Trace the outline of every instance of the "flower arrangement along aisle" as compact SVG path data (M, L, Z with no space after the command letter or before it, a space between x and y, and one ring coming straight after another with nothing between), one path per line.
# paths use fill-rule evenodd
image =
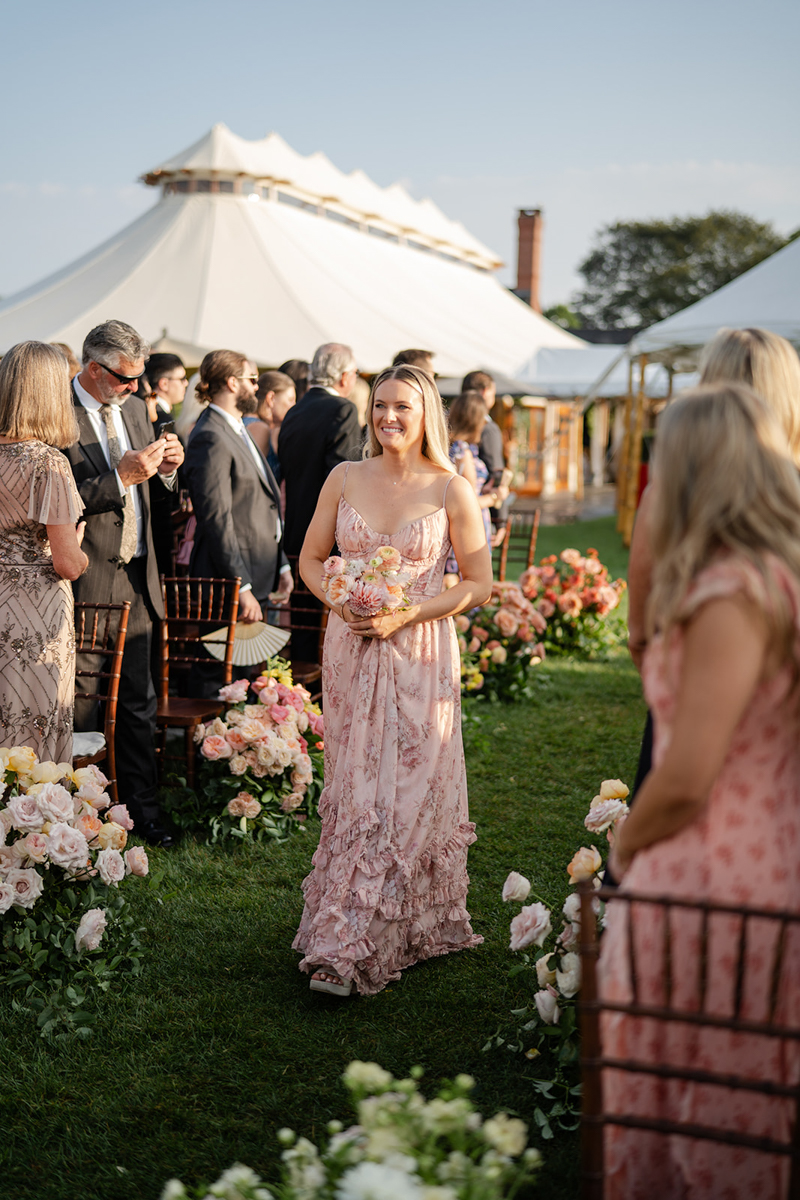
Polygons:
M494 582L490 599L480 608L455 618L461 657L462 690L468 694L478 694L492 700L512 701L530 698L530 672L545 656L545 649L539 639L546 629L546 621L515 583Z
M549 651L562 654L573 654L590 658L601 656L619 644L625 637L624 622L616 610L627 585L622 578L610 582L608 569L600 562L597 551L592 548L587 549L585 557L572 548L563 550L559 556L552 555L541 559L540 565L529 568L520 577L519 586L546 623L544 642Z
M197 728L195 739L200 746L197 791L171 789L164 795L165 806L173 821L183 829L203 835L209 843L227 839L286 839L292 831L301 828L308 815L314 815L323 780L323 718L319 706L311 703L309 691L292 681L290 664L282 659L271 659L267 670L251 684L243 679L220 689L219 698L229 704L223 718ZM247 703L251 688L258 703Z
M26 987L29 1000L38 994L39 1023L45 1033L59 1021L58 1008L77 1009L88 986L107 990L113 975L139 973L141 946L120 890L130 876L145 877L149 869L147 852L140 846L125 849L132 821L124 804L111 807L106 778L95 765L73 771L71 763L39 762L31 747L0 748L0 791L6 806L0 810L0 971L6 985ZM40 995L53 989L57 1000L44 1003ZM78 1021L78 1027L88 1029L88 1020Z
M475 1080L462 1074L453 1083L444 1085L434 1099L426 1103L417 1086L423 1070L414 1067L410 1078L398 1080L377 1064L353 1061L342 1077L356 1108L357 1122L346 1129L339 1120L328 1124L329 1140L322 1149L286 1128L277 1133L282 1146L282 1182L272 1190L250 1168L239 1164L227 1170L215 1184L188 1192L179 1180L170 1180L162 1191L161 1200L204 1200L216 1196L239 1200L376 1200L500 1200L511 1197L532 1180L542 1160L538 1150L527 1147L527 1125L502 1113L484 1121L468 1097Z
M515 1018L524 1020L513 1048L525 1052L528 1059L537 1059L548 1046L555 1058L555 1078L534 1080L534 1086L551 1106L547 1115L540 1106L534 1112L544 1137L552 1137L551 1120L565 1130L577 1128L579 1086L563 1071L579 1058L579 1039L576 1016L576 998L581 982L581 965L578 949L580 938L580 895L576 890L569 893L562 909L562 928L554 934L551 910L540 900L525 906L532 886L524 876L512 870L503 887L503 901L523 903L520 913L510 922L510 950L521 953L521 962L510 969L510 976L525 975L533 992L531 1006L512 1012ZM594 834L605 833L611 845L618 825L627 818L629 789L621 780L603 780L599 794L593 799L583 825ZM566 868L571 886L590 879L596 888L601 887L603 862L597 847L580 847ZM487 1043L484 1050L509 1043L498 1035ZM594 902L601 928L604 916L598 898Z

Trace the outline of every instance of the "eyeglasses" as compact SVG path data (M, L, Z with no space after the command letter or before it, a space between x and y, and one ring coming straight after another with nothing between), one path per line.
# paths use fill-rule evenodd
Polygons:
M235 377L239 379L246 380L257 386L259 377L256 373L253 375L244 375Z
M121 383L126 384L136 383L144 375L144 371L135 376L128 376L121 374L102 363L96 363L106 371L114 377Z

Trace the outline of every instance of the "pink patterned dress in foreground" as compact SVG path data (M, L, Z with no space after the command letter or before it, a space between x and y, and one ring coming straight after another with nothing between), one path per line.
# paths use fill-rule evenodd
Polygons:
M773 578L790 603L798 632L790 659L773 678L758 687L734 737L702 818L637 855L623 883L625 892L714 900L748 906L800 911L800 723L795 685L800 655L800 595L786 568L772 559ZM788 1160L760 1152L679 1137L668 1137L611 1126L606 1129L606 1196L625 1200L776 1200L787 1193ZM796 1084L799 1075L796 1051L781 1053L774 1039L614 1014L603 1014L604 1054ZM790 1102L741 1091L607 1070L603 1076L604 1111L668 1118L686 1123L722 1126L741 1133L786 1138L790 1128ZM659 764L670 739L681 669L684 635L679 626L666 643L657 639L646 655L643 686L655 718L655 764ZM738 921L720 915L710 920L707 950L707 1012L731 1016L735 998ZM640 1003L660 1005L665 1001L663 920L655 909L633 905L634 943ZM693 914L675 912L671 920L673 1003L690 1011L698 1009L701 926ZM687 617L710 600L742 592L765 609L768 603L761 575L745 561L728 559L703 571L692 587L683 610ZM762 1021L768 1019L773 944L754 921L746 948L742 1017ZM631 1000L625 939L626 912L610 902L600 961L600 987L605 998ZM786 941L787 982L778 998L777 1018L800 1026L800 946L796 931Z
M467 910L467 848L475 839L474 826L468 819L466 778L460 724L460 663L454 623L451 618L412 625L386 640L366 639L351 632L337 614L330 613L324 644L325 784L320 803L322 831L311 874L304 880L305 906L294 948L303 953L300 969L310 973L322 963L353 983L361 994L374 994L400 976L401 969L423 960L480 944L483 939L473 934ZM402 555L404 569L414 574L407 592L413 603L439 594L450 545L448 519L444 508L410 523L392 537L374 532L342 496L337 517L336 542L344 557L370 559L380 546L393 545Z

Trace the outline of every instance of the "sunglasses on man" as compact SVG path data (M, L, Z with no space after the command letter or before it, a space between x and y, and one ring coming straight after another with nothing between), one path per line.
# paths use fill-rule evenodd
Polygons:
M135 376L128 376L121 374L102 363L96 363L104 370L113 376L121 383L126 385L137 382L144 375L144 371Z

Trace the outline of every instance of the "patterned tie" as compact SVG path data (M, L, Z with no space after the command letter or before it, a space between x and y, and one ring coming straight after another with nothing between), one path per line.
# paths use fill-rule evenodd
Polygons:
M138 542L137 525L132 496L127 490L123 500L123 514L121 543L118 557L121 562L127 563L134 557ZM117 467L123 456L120 440L113 422L113 412L111 404L102 404L100 411L106 428L108 439L109 459L112 470Z

